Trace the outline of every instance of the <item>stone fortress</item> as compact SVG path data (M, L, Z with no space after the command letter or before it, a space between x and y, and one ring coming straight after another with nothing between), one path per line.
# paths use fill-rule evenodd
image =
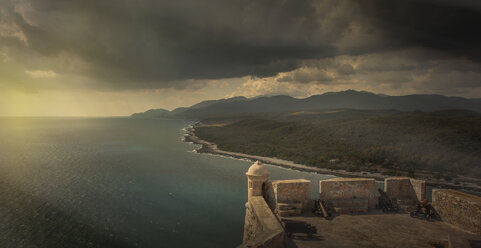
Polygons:
M384 179L384 189L386 195L400 207L401 211L384 213L376 208L378 197L374 178L338 178L321 180L319 184L319 198L334 215L328 220L311 213L315 202L311 198L310 181L303 179L270 181L268 169L257 160L247 171L248 185L248 200L246 210L243 243L238 247L380 247L481 247L481 197L449 189L432 189L432 205L440 218L434 222L410 217L409 212L416 208L417 204L426 198L426 185L424 181L406 177L393 177ZM286 232L286 221L304 223L317 229L317 233L314 237L298 236L289 236Z

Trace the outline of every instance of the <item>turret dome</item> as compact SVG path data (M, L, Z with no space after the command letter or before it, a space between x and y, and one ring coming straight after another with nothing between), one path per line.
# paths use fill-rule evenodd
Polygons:
M248 170L246 174L248 176L269 176L269 173L267 169L261 162L257 161L248 169Z

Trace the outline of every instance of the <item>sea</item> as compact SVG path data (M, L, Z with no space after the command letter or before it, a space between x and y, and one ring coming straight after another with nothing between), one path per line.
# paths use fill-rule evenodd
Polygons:
M196 145L182 141L185 128L194 123L180 120L116 118L87 118L19 117L15 118L0 118L0 247L186 247L235 247L242 243L245 209L247 198L247 179L245 173L253 161L236 159L213 155L195 153ZM267 165L271 179L287 179L304 178L312 181L311 192L314 198L318 193L318 181L335 176L303 172Z

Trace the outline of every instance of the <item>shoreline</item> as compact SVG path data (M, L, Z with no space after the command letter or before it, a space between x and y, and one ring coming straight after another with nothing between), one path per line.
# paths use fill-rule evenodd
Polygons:
M247 154L242 153L225 151L218 148L216 144L199 138L195 133L195 127L199 125L198 122L183 129L185 131L183 139L184 142L190 142L197 145L201 145L202 146L194 151L202 155L202 153L222 156L252 161L253 162L257 160L263 163L290 169L305 172L332 175L342 177L350 177L373 178L378 181L384 181L384 179L393 176L383 175L381 173L359 172L350 172L342 170L332 170L308 166L281 159ZM426 185L439 188L459 189L477 192L478 194L481 193L481 187L477 186L473 187L453 184L455 183L429 181L431 180L422 179L426 181Z

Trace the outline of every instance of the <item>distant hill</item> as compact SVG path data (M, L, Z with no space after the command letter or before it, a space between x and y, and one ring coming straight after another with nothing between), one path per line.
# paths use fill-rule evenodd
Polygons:
M470 99L459 97L451 97L439 95L419 95L389 96L370 93L372 92L348 90L339 92L331 92L320 95L316 95L303 99L299 99L284 95L265 97L261 97L249 99L244 97L236 97L227 99L204 101L187 108L179 108L169 112L162 110L158 113L153 110L132 115L132 117L152 118L156 116L163 117L195 119L202 119L216 117L224 117L232 115L255 113L287 112L307 110L338 109L360 109L383 110L418 111L424 111L428 112L453 109L460 109L481 112L481 99Z
M147 111L142 113L135 113L131 115L131 117L136 118L160 118L171 117L171 113L169 110L161 109L151 109Z

